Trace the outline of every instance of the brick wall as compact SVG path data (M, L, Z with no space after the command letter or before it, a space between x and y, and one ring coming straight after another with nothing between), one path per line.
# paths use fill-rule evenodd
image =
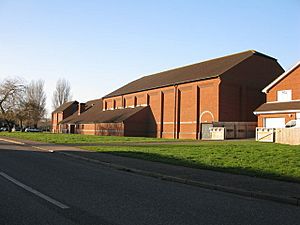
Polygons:
M254 55L248 59L224 73L221 83L220 88L220 121L234 122L255 122L257 119L253 112L256 108L265 102L266 98L265 94L261 90L285 71L280 66L275 60L264 57Z
M156 137L156 130L154 117L150 109L150 107L146 107L124 121L124 136L129 136L152 137Z
M219 87L220 79L217 78L173 86L146 91L139 92L131 94L104 99L109 109L111 102L116 101L121 98L126 99L123 103L122 107L128 107L136 105L150 105L152 121L148 123L148 136L168 138L189 138L196 139L199 127L199 119L201 116L201 122L207 122L218 121L219 117L218 111L219 93ZM143 135L135 134L135 136L141 136Z
M282 80L268 91L267 96L267 102L272 102L277 101L277 91L284 90L292 90L292 100L300 100L300 67L298 67Z
M124 136L124 127L123 123L98 123L94 124L80 124L76 125L76 133L78 134L91 135L110 136Z
M79 103L75 102L67 108L62 112L54 113L52 113L52 132L55 133L61 133L62 131L58 124L64 119L65 119L70 116L74 113L77 112L78 108L78 104Z

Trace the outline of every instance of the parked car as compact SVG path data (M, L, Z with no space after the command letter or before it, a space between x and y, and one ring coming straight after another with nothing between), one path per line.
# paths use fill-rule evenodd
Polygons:
M4 127L1 127L0 129L0 133L2 131L8 131L8 128Z
M12 130L12 132L21 131L21 128L17 127L13 127Z
M296 119L298 120L292 120L287 123L286 123L285 127L287 128L291 128L300 127L300 119Z
M41 132L41 130L37 128L27 128L26 127L25 132Z

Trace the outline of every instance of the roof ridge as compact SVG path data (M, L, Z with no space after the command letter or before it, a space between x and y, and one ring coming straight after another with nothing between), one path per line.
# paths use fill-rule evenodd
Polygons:
M143 91L166 86L177 85L183 83L202 80L220 76L240 63L246 60L255 55L266 57L273 60L275 59L259 52L254 50L248 50L244 51L206 60L195 63L169 69L154 73L144 76L142 76L128 83L104 96L103 98L106 98Z
M159 72L155 72L148 75L143 76L137 79L139 79L155 75L166 72L179 69L185 68L191 66L197 65L203 63L204 63L221 59L237 55L243 54L248 52L252 52L252 54L258 53L262 55L265 55L262 53L258 52L254 50L245 50L245 51L234 53L227 55L222 56L220 57L207 59L203 61L196 62L194 63L181 66L172 68L171 69L167 69ZM266 54L265 56L267 56ZM270 58L272 58L271 56Z

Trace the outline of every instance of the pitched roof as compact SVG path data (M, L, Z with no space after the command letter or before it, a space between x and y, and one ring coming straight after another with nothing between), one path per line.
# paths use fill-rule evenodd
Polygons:
M292 101L288 102L279 102L265 103L258 107L254 112L254 114L272 113L289 112L300 111L300 101Z
M85 104L85 108L83 112L79 115L78 114L78 110L77 110L71 115L60 122L61 124L66 123L72 123L79 118L86 117L87 115L94 116L91 114L95 111L102 111L102 99L95 99L93 100L87 101L87 102L83 104Z
M102 106L103 100L102 102L102 98L98 98L100 99L96 99L90 100L85 103L85 107L90 107L96 104L98 104L98 106Z
M102 106L100 109L99 105L94 105L93 107L79 115L75 113L69 117L59 123L64 124L70 123L73 124L79 124L100 123L116 123L125 121L127 119L136 113L147 107L141 107L129 108L110 110L102 111Z
M222 57L198 63L174 69L162 72L147 76L141 78L131 82L105 96L104 98L112 97L125 94L157 88L189 82L196 81L209 78L217 77L221 75L230 69L244 60L254 55L258 55L276 60L276 59L253 50L249 50L242 52Z
M75 103L79 103L76 101L68 101L70 102L66 102L64 103L52 112L53 113L55 113L62 112L70 106Z
M275 85L283 79L293 71L300 66L300 60L299 62L295 64L292 68L285 72L281 75L278 77L266 87L261 91L265 93L269 90Z

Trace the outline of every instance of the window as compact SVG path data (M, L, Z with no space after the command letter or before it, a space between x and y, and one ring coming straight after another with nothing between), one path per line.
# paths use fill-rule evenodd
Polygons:
M147 100L146 105L150 105L150 96L151 95L147 94Z
M292 99L292 90L280 90L282 91L277 91L277 101L282 102L287 101L291 101Z
M137 97L134 97L134 107L138 106L137 105Z

